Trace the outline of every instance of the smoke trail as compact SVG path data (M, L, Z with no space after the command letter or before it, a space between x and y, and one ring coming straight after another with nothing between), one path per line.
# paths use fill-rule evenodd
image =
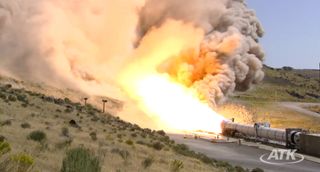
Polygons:
M202 29L205 35L199 47L185 49L172 57L168 58L158 67L159 71L167 73L181 83L198 91L202 98L212 104L220 103L235 90L245 91L263 78L262 63L264 54L258 42L259 37L263 36L263 30L253 11L249 10L243 0L146 0L96 0L0 0L0 71L20 78L46 82L53 85L73 87L94 94L109 94L114 91L112 85L115 81L115 76L129 63L135 60L135 51L141 51L140 43L155 28L167 27L166 22L170 20L194 25L193 27ZM154 41L155 47L158 41Z
M203 40L199 49L191 49L183 51L181 54L166 61L160 71L167 72L178 81L189 87L196 89L200 94L201 98L214 106L215 104L223 102L227 96L236 90L240 91L244 91L250 88L252 84L256 84L263 79L262 62L264 54L258 42L259 37L263 37L263 31L261 26L253 11L248 9L244 1L240 0L173 0L164 0L160 1L154 0L148 0L140 14L140 21L138 31L142 39L153 27L159 27L169 19L181 20L189 23L193 23L195 27L200 27L205 31L206 35L205 39Z

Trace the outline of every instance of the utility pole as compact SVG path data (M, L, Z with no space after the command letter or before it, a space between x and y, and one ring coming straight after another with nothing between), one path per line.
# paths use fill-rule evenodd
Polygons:
M320 61L319 63L319 71L318 69L319 73L318 84L318 90L320 93Z
M109 101L104 99L102 100L103 104L103 114L105 111L105 103L107 103Z
M87 104L87 102L88 98L86 97L85 96L84 101L85 107Z

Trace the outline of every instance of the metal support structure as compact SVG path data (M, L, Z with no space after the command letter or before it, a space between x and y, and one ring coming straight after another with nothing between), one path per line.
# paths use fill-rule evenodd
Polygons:
M87 103L88 98L86 96L84 99L84 104L86 107Z
M109 102L107 101L109 100L102 100L103 104L103 111L102 111L104 114L105 110L105 103Z

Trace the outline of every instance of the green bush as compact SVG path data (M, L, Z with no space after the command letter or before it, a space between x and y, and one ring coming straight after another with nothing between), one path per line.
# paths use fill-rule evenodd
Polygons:
M11 147L9 143L3 141L1 142L0 143L0 157L5 154L11 151Z
M8 166L10 167L9 169L14 169L15 172L26 172L31 171L35 162L34 161L33 157L25 153L20 153L15 155L14 155L10 158L11 160ZM11 170L7 170L9 171Z
M29 134L27 138L32 140L34 141L41 142L45 140L46 138L46 134L44 132L37 130L39 131L34 131Z
M66 157L64 158L61 170L61 172L99 172L101 171L101 167L99 159L91 152L87 149L81 147L79 148L72 149L68 151Z
M171 171L174 172L178 172L182 169L183 169L184 166L182 161L178 160L175 160L171 162L170 167Z

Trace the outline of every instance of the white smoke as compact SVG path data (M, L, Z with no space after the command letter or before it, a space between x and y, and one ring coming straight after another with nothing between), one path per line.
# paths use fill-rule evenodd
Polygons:
M107 88L112 84L114 75L121 69L122 62L125 61L133 50L133 42L136 37L136 27L138 20L137 11L144 1L138 0L132 0L129 2L124 0L19 0L0 0L0 71L14 76L23 79L46 82L54 85L63 87L65 86L80 89L93 94L108 94L104 92L111 92Z
M160 27L168 20L177 20L192 24L203 29L207 35L201 44L201 49L196 51L195 63L179 63L179 69L170 74L180 82L198 90L205 100L213 104L222 102L228 94L232 93L235 89L242 91L247 90L251 85L259 82L263 78L262 63L264 54L258 42L259 37L263 36L263 30L253 11L248 9L243 0L146 0L97 0L0 0L0 72L4 72L19 78L45 82L56 85L76 88L94 94L110 94L110 85L114 84L114 78L118 72L122 70L123 66L146 34L155 27Z

